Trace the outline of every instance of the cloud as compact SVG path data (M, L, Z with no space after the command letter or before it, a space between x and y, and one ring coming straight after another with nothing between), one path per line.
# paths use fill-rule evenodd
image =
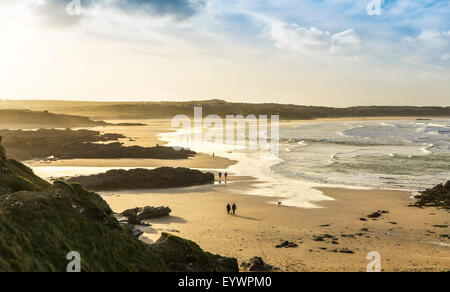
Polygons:
M33 14L37 15L42 23L46 25L53 26L63 27L68 26L75 24L79 22L82 16L70 15L67 12L67 7L71 0L45 0L43 1L29 1L30 9Z
M434 31L424 31L418 36L417 36L416 40L425 43L426 45L437 46L443 46L449 44L450 40L450 35L449 31L440 32Z
M442 64L442 61L446 61L450 60L450 31L444 30L446 31L424 30L416 36L403 38L404 42L408 45L408 55L410 56L410 60L416 60L416 63L429 63Z
M170 17L177 21L183 20L193 16L205 6L207 0L39 0L28 0L33 12L38 16L44 24L55 26L66 26L75 24L81 21L84 17L89 16L102 15L101 10L116 10L121 13L157 18L160 17ZM66 11L69 4L77 3L81 3L81 15L71 15Z
M296 24L278 23L273 23L267 33L269 38L273 40L276 48L300 52L308 52L325 51L334 54L345 50L349 50L359 48L361 44L360 38L352 28L338 33L333 34L327 31L323 31L315 27L307 28L302 27Z
M171 15L181 19L190 17L194 15L201 9L205 6L207 0L118 0L118 5L121 9L126 10L134 10L138 9L142 11L145 11L153 15Z

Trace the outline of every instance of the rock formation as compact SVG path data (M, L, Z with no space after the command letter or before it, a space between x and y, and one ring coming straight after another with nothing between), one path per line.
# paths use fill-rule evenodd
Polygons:
M98 131L84 130L72 130L68 129L64 130L50 129L40 129L35 131L11 130L0 130L0 134L3 138L3 145L7 152L9 158L20 160L26 160L46 158L53 156L65 145L75 143L99 142L116 141L121 138L125 138L125 136L118 134L113 134L107 133L103 134Z
M74 143L63 145L54 156L60 159L105 159L136 158L159 159L186 159L195 156L195 152L188 150L176 150L171 147L160 147L123 146L121 143L116 142L114 143L105 144L87 143Z
M440 184L431 189L428 189L424 191L420 192L420 195L416 196L417 201L414 206L427 207L431 206L436 207L441 207L445 209L450 210L450 180L445 184Z
M69 178L68 182L81 184L84 188L95 191L127 190L134 189L154 189L165 188L184 187L197 185L214 183L214 175L211 173L204 173L200 171L186 168L176 168L164 167L151 170L145 169L119 170L111 170L105 173L94 175Z
M142 219L143 220L149 220L154 218L158 218L168 216L172 212L170 208L166 207L156 207L146 206L148 207L141 208L137 208L131 209L124 211L121 215L128 218L128 223L131 224L136 225L141 224Z
M276 268L269 264L265 263L261 257L253 257L253 258L248 261L250 262L245 262L241 264L241 266L245 271L254 272L270 272L278 268Z

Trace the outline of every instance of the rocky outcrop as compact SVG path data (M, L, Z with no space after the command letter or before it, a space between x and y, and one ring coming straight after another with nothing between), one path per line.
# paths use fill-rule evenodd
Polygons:
M125 138L125 136L118 134L111 134L109 133L103 134L97 131L85 130L72 130L68 129L64 130L48 129L40 129L35 131L9 130L0 130L0 134L3 138L3 145L6 149L10 158L20 160L27 160L39 158L46 158L53 156L60 151L61 148L68 144L77 143L116 141L121 138Z
M69 262L65 259L69 252L76 251L81 255L83 272L195 272L238 272L237 260L206 253L195 243L165 233L155 245L149 245L137 239L138 235L119 223L110 207L99 195L85 190L80 185L56 182L52 185L42 181L24 166L16 161L8 160L0 166L0 187L4 193L0 197L0 236L8 240L0 240L0 272L29 272L65 272Z
M163 233L160 239L156 243L152 245L152 248L159 253L167 264L168 271L178 271L201 272L205 271L216 272L238 272L239 268L237 260L232 258L227 258L205 252L203 252L199 246L193 242L165 233Z
M265 263L261 257L253 257L253 258L248 261L250 262L245 262L241 264L241 267L245 270L243 271L256 272L270 272L277 269L273 266L266 263Z
M164 167L151 170L145 169L119 170L111 170L105 173L96 175L75 177L68 179L68 182L81 184L85 188L96 191L125 190L134 189L153 189L166 188L183 187L206 184L214 183L214 175L211 173L204 173L200 171L186 168L174 168Z
M116 142L116 143L103 144L89 143L75 143L63 145L54 156L60 159L109 159L132 158L163 159L186 159L195 156L195 152L189 150L177 149L177 150L172 147L160 147L123 146L121 143Z
M420 195L416 196L417 201L414 206L425 207L429 207L431 206L436 207L440 207L445 209L450 210L450 180L445 184L440 184L431 189L428 189L420 193Z
M121 215L128 218L128 223L133 225L137 225L141 224L141 221L146 220L168 216L169 216L171 212L172 212L170 208L166 207L154 207L148 206L143 208L139 208L129 209L120 214Z

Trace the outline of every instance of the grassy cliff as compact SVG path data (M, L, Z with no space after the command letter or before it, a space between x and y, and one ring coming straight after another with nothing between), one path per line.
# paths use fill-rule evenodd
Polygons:
M0 160L0 196L6 194L12 193L20 191L40 191L50 186L47 182L36 176L31 169L20 163L14 160L8 160Z
M237 260L206 253L194 243L165 233L155 245L148 245L135 238L130 230L119 223L108 205L99 195L85 190L80 185L56 182L52 186L34 175L31 170L19 163L11 160L1 160L0 186L0 271L65 271L69 261L65 258L70 251L80 252L82 272L96 272L181 271L206 272L223 271L238 271Z

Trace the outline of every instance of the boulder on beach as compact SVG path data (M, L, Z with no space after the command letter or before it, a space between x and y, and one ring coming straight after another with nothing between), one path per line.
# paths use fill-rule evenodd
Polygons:
M119 170L111 170L105 173L95 175L75 177L68 179L68 182L81 184L84 188L95 191L127 190L136 189L158 189L163 188L186 187L190 186L214 183L214 175L211 173L204 173L200 171L186 168L176 168L164 167L151 170L145 169Z
M241 266L245 271L254 272L270 272L277 268L265 263L261 257L253 257L253 258L248 261L250 262L245 262L241 264Z
M142 224L141 223L142 220L148 220L167 216L171 213L171 209L167 207L157 207L145 206L147 207L139 208L129 209L120 214L121 215L128 218L128 223L134 225Z

